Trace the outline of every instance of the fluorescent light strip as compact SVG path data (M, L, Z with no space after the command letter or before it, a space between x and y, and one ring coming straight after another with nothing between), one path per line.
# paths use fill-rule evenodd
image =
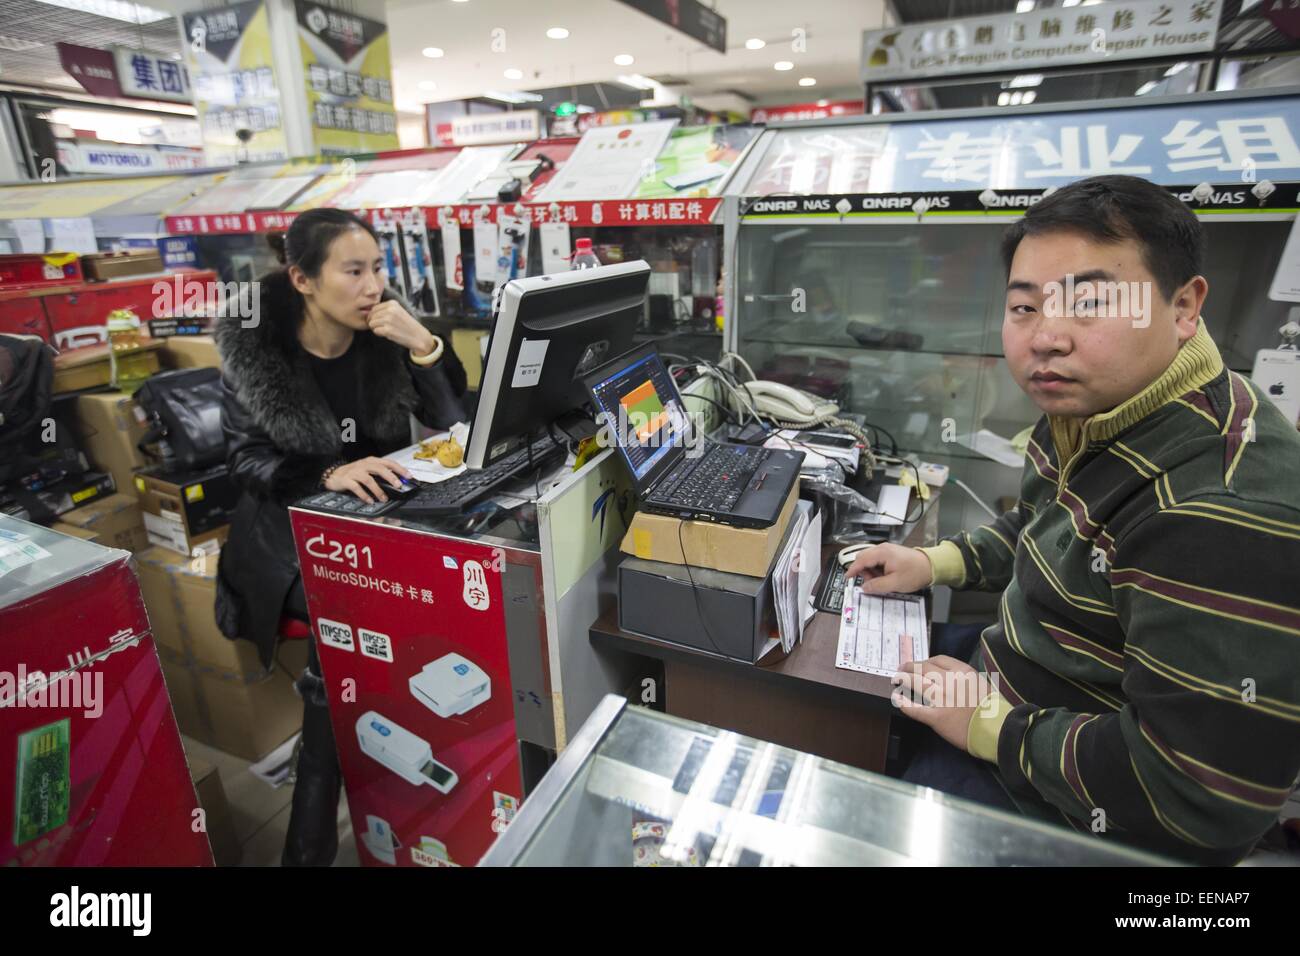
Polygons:
M56 7L90 14L133 24L145 25L172 18L172 13L124 0L37 0L37 2Z

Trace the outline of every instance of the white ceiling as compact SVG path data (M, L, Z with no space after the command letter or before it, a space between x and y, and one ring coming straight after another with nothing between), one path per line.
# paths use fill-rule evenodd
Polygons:
M421 103L479 96L487 90L521 90L614 80L618 74L634 72L653 77L674 76L689 80L689 92L697 98L717 90L736 89L766 101L806 102L828 91L857 87L862 32L884 24L884 0L718 0L714 6L728 21L728 53L722 55L617 0L548 0L526 4L516 0L387 0L387 18L391 37L395 86L399 108L413 109ZM792 51L794 29L806 30L806 51ZM566 40L552 40L545 35L549 27L565 27L571 32ZM505 52L493 51L493 29L504 28ZM617 67L612 57L625 52L636 57L632 67ZM440 46L446 54L437 60L422 56L423 47ZM750 52L744 44L752 36L768 41L764 49ZM772 69L776 60L792 60L796 68L783 73ZM509 81L503 74L508 67L524 71L523 79ZM818 81L814 88L799 87L797 80L810 75ZM420 81L435 81L436 91L421 90Z

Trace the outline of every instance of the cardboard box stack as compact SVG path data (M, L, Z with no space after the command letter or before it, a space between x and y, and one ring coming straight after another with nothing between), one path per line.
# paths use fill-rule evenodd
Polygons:
M140 582L180 731L206 744L253 762L277 747L301 728L302 704L291 685L306 663L307 641L285 641L271 669L264 668L251 641L230 641L216 627L214 612L217 555L187 557L157 545L136 554Z

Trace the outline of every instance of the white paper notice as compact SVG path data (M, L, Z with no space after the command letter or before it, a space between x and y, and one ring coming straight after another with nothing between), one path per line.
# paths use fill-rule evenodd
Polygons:
M665 145L677 120L667 120L618 126L601 126L588 129L567 161L555 174L539 197L539 201L605 200L626 198L631 195L641 178L654 173L656 159Z
M19 253L43 253L45 249L45 234L42 221L38 219L14 219L11 223L19 244Z
M973 435L956 436L956 442L990 459L1006 466L1019 469L1024 466L1024 455L1018 451L1010 440L1001 437L987 429L982 429Z
M549 340L532 340L524 339L520 347L511 383L512 388L532 387L538 384L542 370Z
M0 543L0 577L18 569L50 556L50 552L30 541Z
M566 271L570 269L571 237L570 224L563 222L542 222L539 227L539 232L542 254L542 274L552 274Z
M1300 217L1297 217L1290 231L1269 291L1269 298L1279 301L1300 302Z
M463 269L461 257L460 223L453 219L442 224L441 228L442 244L446 282L446 288L450 291L463 290Z
M474 230L475 281L481 283L494 282L496 274L497 246L497 226L488 220L475 223Z
M79 218L56 218L50 220L52 233L52 252L74 252L84 254L92 254L98 251L93 222L90 218L83 217Z

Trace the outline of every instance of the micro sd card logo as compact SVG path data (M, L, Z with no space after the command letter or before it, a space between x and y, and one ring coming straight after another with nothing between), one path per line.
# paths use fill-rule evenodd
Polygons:
M460 676L466 676L469 672L469 667L465 664L458 664L453 666L453 670Z
M316 624L318 634L322 643L326 645L351 652L355 647L352 628L347 624L318 617Z

